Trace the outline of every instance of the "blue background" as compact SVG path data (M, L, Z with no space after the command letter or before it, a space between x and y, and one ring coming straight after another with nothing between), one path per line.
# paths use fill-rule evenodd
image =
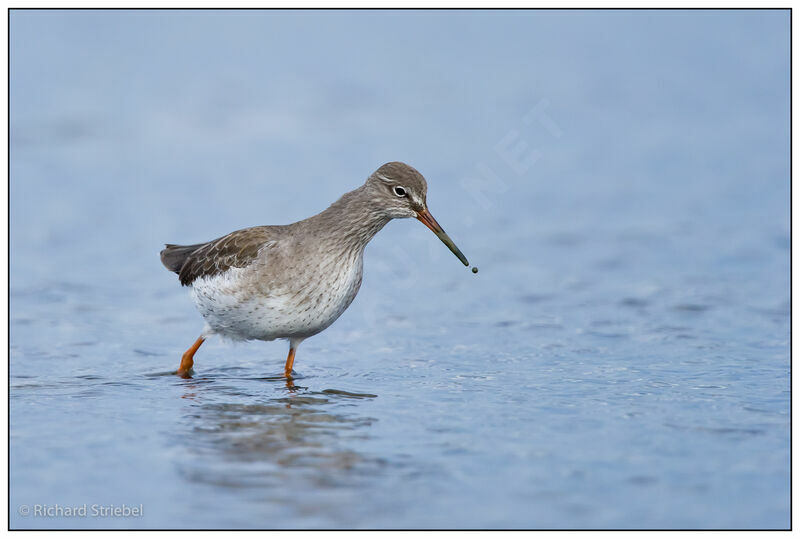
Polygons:
M12 11L10 17L11 527L247 527L788 528L789 522L790 11ZM203 326L190 301L157 257L163 243L198 243L247 226L290 223L322 210L386 161L408 161L428 178L430 210L481 273L472 276L419 222L392 222L366 251L364 284L354 304L333 327L303 344L294 367L303 376L292 391L276 379L286 353L285 343L231 345L211 340L198 354L194 381L166 376ZM21 516L19 505L144 504L143 518L116 519Z

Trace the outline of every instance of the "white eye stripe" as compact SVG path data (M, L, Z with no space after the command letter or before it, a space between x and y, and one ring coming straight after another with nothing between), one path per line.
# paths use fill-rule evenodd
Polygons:
M390 182L393 180L381 174L376 173L375 176L379 179L385 182Z

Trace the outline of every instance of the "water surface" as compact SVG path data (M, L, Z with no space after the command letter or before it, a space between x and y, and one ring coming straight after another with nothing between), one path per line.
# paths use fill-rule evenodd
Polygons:
M789 12L232 12L13 12L11 16L10 524L14 528L780 528L789 527ZM210 339L198 352L193 380L169 375L203 326L184 289L159 263L162 243L196 243L248 225L287 223L315 214L389 160L406 160L428 177L430 210L481 273L473 275L418 221L391 222L366 249L364 284L354 304L329 330L301 344L293 386L279 377L288 347L282 342L233 345ZM142 517L41 517L21 507L142 504Z

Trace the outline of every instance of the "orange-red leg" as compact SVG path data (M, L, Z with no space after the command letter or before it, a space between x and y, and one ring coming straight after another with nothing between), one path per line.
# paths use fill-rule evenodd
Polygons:
M203 337L199 337L191 347L183 354L179 368L176 373L178 375L184 378L189 378L191 370L193 366L193 357L199 348L203 343L205 339Z
M284 373L286 378L291 378L293 365L295 356L295 348L290 346L289 353L285 364L285 368Z

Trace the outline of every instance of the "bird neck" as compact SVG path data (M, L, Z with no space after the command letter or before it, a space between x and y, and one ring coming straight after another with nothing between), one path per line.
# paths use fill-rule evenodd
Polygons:
M368 185L364 185L343 195L328 208L310 219L314 233L330 238L333 243L341 246L347 250L363 250L366 245L391 219L385 212L381 211L379 203L373 202L373 197Z

